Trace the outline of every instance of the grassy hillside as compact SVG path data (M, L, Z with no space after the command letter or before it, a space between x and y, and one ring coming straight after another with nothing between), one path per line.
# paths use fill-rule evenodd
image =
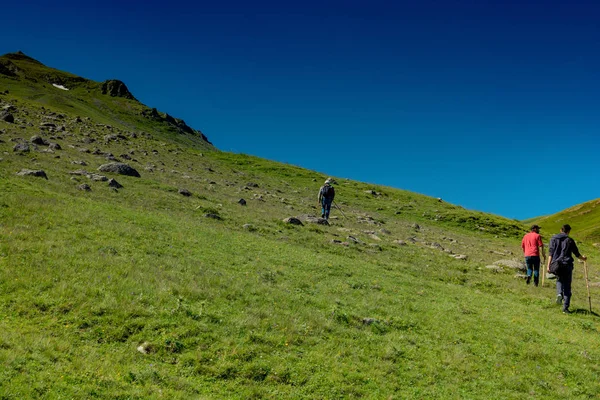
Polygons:
M568 223L572 226L572 230L573 236L579 239L594 243L600 242L600 208L597 207L600 203L600 199L596 199L572 207L553 215L536 218L529 221L536 223L543 227L548 232L559 232L561 226Z
M598 315L589 313L581 267L576 267L572 316L564 316L554 301L554 282L546 281L544 287L525 286L521 271L505 266L521 259L519 243L525 229L519 222L469 210L432 198L396 189L336 178L337 206L328 225L318 220L317 191L326 177L315 172L246 155L219 152L197 131L185 132L163 114L147 118L149 108L132 99L104 95L91 80L67 91L51 86L26 65L33 62L20 56L9 60L20 67L19 76L0 75L0 107L13 115L14 122L0 121L0 366L0 398L242 399L355 398L389 399L588 398L599 397L600 336ZM98 171L99 166L118 160L138 170L140 177ZM594 247L582 244L582 250L591 255L590 265L600 258ZM16 174L24 169L45 172L46 178ZM115 179L123 188L111 188L102 177ZM285 217L301 218L303 225L288 224ZM592 282L600 281L600 273L591 268Z

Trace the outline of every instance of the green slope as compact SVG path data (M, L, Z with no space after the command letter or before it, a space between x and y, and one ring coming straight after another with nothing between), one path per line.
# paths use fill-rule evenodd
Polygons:
M206 399L388 398L392 399L591 398L599 396L600 337L598 315L588 313L581 268L576 268L572 316L563 316L553 301L553 281L538 288L526 286L514 268L490 265L502 259L520 261L520 237L527 229L516 221L467 209L416 193L344 179L336 179L337 205L328 226L317 223L316 194L326 175L251 156L217 151L196 129L192 131L132 99L103 95L100 83L75 79L18 54L4 57L19 68L18 74L0 73L0 107L14 115L14 123L0 121L0 366L0 399L44 398ZM140 178L99 171L98 167L115 159L135 167ZM21 169L43 170L49 179L16 175ZM584 243L581 247L590 257L590 265L600 258L596 249ZM58 76L68 92L50 85L47 76ZM113 190L98 174L117 180L124 187ZM302 219L304 225L292 225L282 220L292 216ZM31 143L32 135L61 147ZM600 274L591 268L591 281L600 282ZM15 147L27 144L29 151L15 151Z
M548 233L546 234L559 232L562 225L567 224L571 225L572 229L572 236L578 239L590 242L600 242L600 208L597 207L600 203L600 199L596 199L572 207L555 214L548 216L541 217L528 220L528 222L539 224Z

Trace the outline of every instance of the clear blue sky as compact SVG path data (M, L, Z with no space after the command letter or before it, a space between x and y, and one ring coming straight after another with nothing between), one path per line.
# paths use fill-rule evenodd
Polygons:
M47 65L98 81L120 78L141 102L179 118L203 132L220 150L244 153L301 166L335 176L391 186L430 195L468 208L520 219L553 213L599 196L597 155L600 132L600 4L590 1L341 1L152 1L10 2L3 4L1 53L22 51Z

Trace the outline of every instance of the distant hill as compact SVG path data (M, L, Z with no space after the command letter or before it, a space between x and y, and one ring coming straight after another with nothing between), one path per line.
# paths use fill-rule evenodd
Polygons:
M552 215L529 219L526 223L535 223L541 226L546 236L559 232L562 225L567 224L571 225L572 229L572 235L578 239L593 242L600 242L600 206L600 199L595 199L572 207Z

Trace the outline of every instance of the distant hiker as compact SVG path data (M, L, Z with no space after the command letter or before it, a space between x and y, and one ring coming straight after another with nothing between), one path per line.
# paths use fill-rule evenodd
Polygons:
M537 225L532 225L529 233L525 234L521 244L524 254L527 267L527 273L526 284L530 284L532 275L533 273L534 281L534 285L537 287L539 283L540 253L540 248L545 263L546 259L546 256L542 239L539 233L540 227Z
M550 272L550 265L554 262L560 264L560 268L557 274L557 298L556 300L557 304L562 304L563 313L570 314L569 308L572 293L571 292L572 274L574 267L573 253L578 258L585 261L588 258L580 254L574 240L568 236L571 230L570 225L566 224L561 227L561 233L554 235L551 239L549 249L548 272Z
M332 179L328 178L325 182L323 186L319 189L318 200L322 207L322 212L321 217L327 219L329 218L330 210L333 201L335 196L335 191L332 185Z

